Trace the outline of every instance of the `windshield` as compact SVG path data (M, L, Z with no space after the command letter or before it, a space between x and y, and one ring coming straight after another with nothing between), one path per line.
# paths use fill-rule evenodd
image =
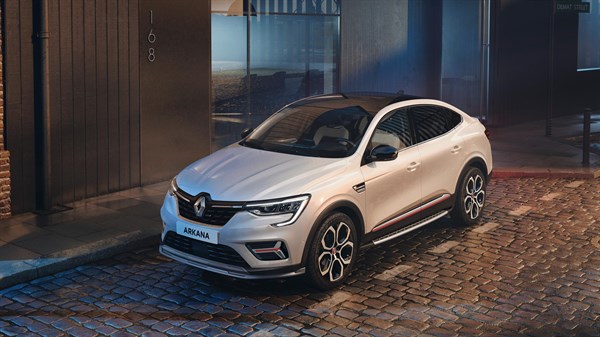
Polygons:
M240 145L269 151L317 157L337 158L346 157L354 153L372 119L372 115L359 106L352 106L342 107L328 106L327 102L316 102L311 104L291 106L284 108L260 125L252 134L242 141Z

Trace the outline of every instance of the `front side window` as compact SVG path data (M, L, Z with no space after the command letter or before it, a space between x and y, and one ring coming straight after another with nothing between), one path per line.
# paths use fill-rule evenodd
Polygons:
M240 145L268 151L318 157L337 158L346 157L354 153L372 119L371 115L360 106L328 107L324 104L315 103L303 105L290 106L281 110L258 127L253 133L240 143Z
M374 132L368 148L369 151L380 145L389 145L399 150L412 145L412 140L407 110L405 109L401 109L390 114L382 120Z
M416 137L418 143L423 142L441 135L451 130L459 124L462 119L460 115L444 107L432 106L419 106L411 108L412 119L414 120Z

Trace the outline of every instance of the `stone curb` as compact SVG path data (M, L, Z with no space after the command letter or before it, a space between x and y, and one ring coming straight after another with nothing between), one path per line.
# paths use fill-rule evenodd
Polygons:
M14 261L2 261L0 265L0 290L21 283L26 282L95 261L111 257L118 254L136 249L153 245L158 246L160 238L160 234L149 234L138 230L133 232L123 234L112 238L94 242L82 246L53 253L49 255L34 259Z

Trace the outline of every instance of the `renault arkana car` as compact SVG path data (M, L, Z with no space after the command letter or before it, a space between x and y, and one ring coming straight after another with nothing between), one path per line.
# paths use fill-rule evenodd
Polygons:
M161 210L164 227L160 249L161 253L178 261L213 272L246 279L275 278L305 274L314 285L322 289L334 288L344 281L353 268L359 249L384 243L448 215L457 224L474 224L480 220L486 199L486 185L492 170L491 148L483 124L453 106L440 101L409 96L361 95L338 94L307 98L288 105L269 118L254 130L245 130L242 140L191 164L174 178Z

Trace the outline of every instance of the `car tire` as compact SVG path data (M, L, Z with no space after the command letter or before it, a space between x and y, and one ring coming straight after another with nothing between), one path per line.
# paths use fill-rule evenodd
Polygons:
M309 281L316 287L322 290L327 290L332 289L340 285L349 275L354 265L359 247L358 245L356 228L351 218L347 215L339 211L328 216L320 223L314 238L309 248L309 252L307 266L307 276Z
M476 167L468 167L462 175L459 181L455 195L455 203L451 213L451 218L460 225L469 226L479 223L486 200L486 190L487 184L486 177L480 169Z

